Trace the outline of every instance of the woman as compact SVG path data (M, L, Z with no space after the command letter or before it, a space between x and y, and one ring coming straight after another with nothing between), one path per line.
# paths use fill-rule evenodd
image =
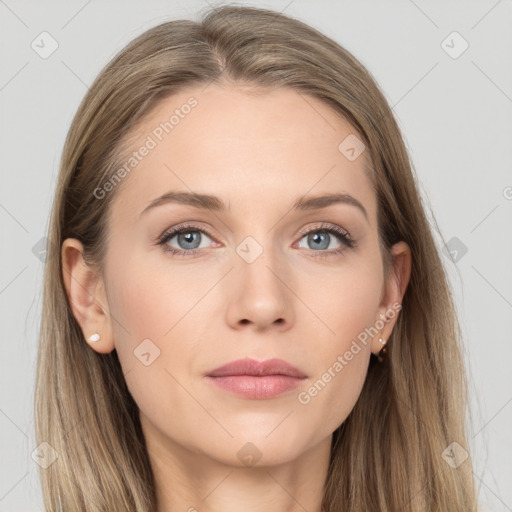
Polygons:
M368 71L345 49L304 23L266 9L226 6L211 10L202 22L174 21L155 26L134 40L104 68L81 103L66 140L51 221L46 273L35 404L37 440L48 443L58 458L40 473L47 511L301 510L318 511L476 511L476 501L465 431L465 377L459 349L460 334L448 285L416 185L404 143L389 106Z

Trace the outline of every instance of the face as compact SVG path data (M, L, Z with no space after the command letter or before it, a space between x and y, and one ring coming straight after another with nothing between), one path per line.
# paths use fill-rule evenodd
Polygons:
M365 378L371 353L380 351L379 337L387 339L394 322L381 320L400 300L399 291L385 279L377 232L378 224L376 198L363 168L366 152L351 160L337 146L356 132L329 107L315 98L284 88L256 94L240 87L212 85L192 88L166 99L138 126L131 141L130 153L138 162L105 194L115 193L109 220L110 237L101 279L109 314L104 318L102 351L116 349L131 393L139 408L145 435L158 440L159 445L203 455L230 465L243 466L246 453L260 459L259 464L277 464L295 459L322 441L326 442L355 406ZM246 357L259 361L277 358L293 366L302 377L237 377L228 371L223 378L210 376L216 368ZM295 202L332 194L339 194L345 201L308 203L302 208ZM185 194L193 193L217 197L205 204L185 200ZM178 108L172 127L164 124Z

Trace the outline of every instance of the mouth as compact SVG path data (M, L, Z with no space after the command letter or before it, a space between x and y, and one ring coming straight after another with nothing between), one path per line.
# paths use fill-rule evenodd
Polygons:
M248 358L229 363L209 372L206 376L209 381L224 390L250 399L268 399L276 397L299 386L308 376L284 360L272 359L261 362Z

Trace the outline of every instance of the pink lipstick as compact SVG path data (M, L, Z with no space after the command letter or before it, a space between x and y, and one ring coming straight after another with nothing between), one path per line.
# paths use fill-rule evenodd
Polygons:
M215 369L207 374L207 378L222 389L252 399L270 399L299 386L308 376L282 359L271 359L260 362L249 358L234 361Z

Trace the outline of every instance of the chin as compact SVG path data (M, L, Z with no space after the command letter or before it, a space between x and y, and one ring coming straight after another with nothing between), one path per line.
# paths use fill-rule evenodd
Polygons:
M290 425L284 426L285 420L282 425L277 426L279 422L272 422L272 426L265 425L265 428L245 428L241 430L231 430L232 439L222 441L216 440L211 442L219 448L213 456L221 462L238 467L252 467L275 466L293 461L315 444L311 442L312 435L308 435L300 425L290 429Z

